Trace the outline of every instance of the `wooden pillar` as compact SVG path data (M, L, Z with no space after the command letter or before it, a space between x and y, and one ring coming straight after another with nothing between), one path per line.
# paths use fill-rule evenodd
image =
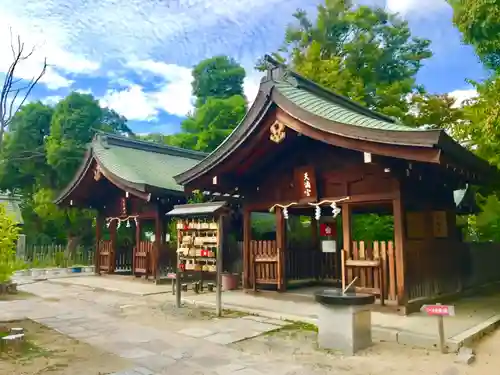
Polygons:
M101 211L97 211L96 222L96 241L94 258L95 272L100 275L100 244L102 236L102 232L104 223L104 216Z
M247 207L243 207L243 250L242 248L243 255L243 269L244 273L243 282L243 289L250 289L252 284L253 286L254 280L249 280L252 274L251 269L251 256L250 252L251 230L251 211Z
M282 208L276 208L276 240L278 263L277 262L278 274L278 291L283 293L286 289L286 274L285 270L286 254L285 248L286 244L285 237L285 222Z
M405 305L408 299L405 279L406 263L405 265L404 238L404 210L401 197L399 197L393 200L393 209L394 231L395 258L396 266L396 274L397 296L398 305Z
M318 221L315 217L311 217L311 236L312 252L311 256L313 257L313 273L316 280L322 278L322 266L320 261L321 257L320 254L318 230Z
M109 274L114 273L116 266L116 258L117 236L117 226L118 222L117 220L113 220L110 225L109 230L110 228L110 234L111 248L110 253L108 257L108 272Z
M337 271L340 270L341 284L343 288L346 286L346 277L344 271L344 265L343 260L351 257L352 241L352 207L349 203L345 203L341 205L342 211L341 210L342 219L342 233L343 245L341 250L341 254L337 258L337 264L340 264L340 267L337 267Z
M135 221L136 226L135 227L136 246L135 247L133 253L133 267L132 271L134 275L137 266L136 264L137 258L137 254L140 250L141 232L141 222L139 216Z
M161 204L158 202L157 204L155 222L155 243L153 255L152 270L154 279L159 279L160 275L159 274L159 267L160 253L161 253L164 241L163 228L163 212Z

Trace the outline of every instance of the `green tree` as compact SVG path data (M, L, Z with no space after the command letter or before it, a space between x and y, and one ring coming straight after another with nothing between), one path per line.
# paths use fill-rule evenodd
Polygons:
M182 135L183 144L178 146L192 148L196 150L208 152L213 151L232 131L239 123L246 113L246 109L247 101L240 95L235 95L229 98L219 98L211 97L207 99L206 103L196 110L194 114L182 122L181 126L185 134Z
M127 126L124 118L109 110L101 108L98 101L91 95L73 92L55 106L50 126L50 134L47 139L46 145L47 153L47 162L57 174L54 188L60 189L69 183L80 164L88 144L97 131L118 132L131 132Z
M440 95L434 94L434 95L423 93L412 95L410 102L410 110L408 114L404 116L403 121L406 125L414 127L425 127L429 129L443 129L450 130L454 128L463 121L464 115L464 110L462 106L457 105L456 99L446 94Z
M50 185L53 172L51 167L47 165L46 160L45 144L46 138L49 134L53 110L50 106L37 102L25 105L13 116L9 131L6 135L3 149L1 153L2 159L0 166L0 190L7 190L20 192L24 195L29 195L36 189L36 185Z
M211 58L203 60L194 67L192 73L193 78L192 85L192 93L196 98L196 107L198 108L205 103L210 97L221 98L229 98L236 95L243 96L243 81L245 77L245 69L233 59L227 56L216 56Z
M497 70L500 68L500 0L448 0L453 9L453 22L462 34L464 42L473 46L481 60L490 68Z
M226 56L218 56L202 61L193 68L193 94L196 98L195 110L181 123L182 132L174 135L165 137L164 141L174 146L208 152L213 151L231 132L239 123L245 115L247 108L247 102L243 94L243 80L245 76L245 71L238 63Z
M325 0L324 4L319 5L316 19L312 20L304 10L298 10L294 15L296 22L288 27L283 47L272 55L280 61L285 62L300 74L325 87L350 98L372 109L400 119L405 118L409 109L407 96L419 89L416 83L416 76L424 60L432 56L429 40L412 37L408 24L396 15L390 14L383 9L364 6L355 6L351 0ZM261 61L258 67L263 68Z

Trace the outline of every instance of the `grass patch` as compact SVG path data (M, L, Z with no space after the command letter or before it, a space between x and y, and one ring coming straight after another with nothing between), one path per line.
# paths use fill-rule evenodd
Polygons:
M296 335L301 332L313 332L317 333L318 329L316 325L304 322L290 321L286 321L290 323L289 324L267 332L263 335L274 335L282 333L286 333L291 336Z
M31 293L22 291L18 291L17 293L13 294L1 294L0 297L0 301L7 301L22 300L32 298L37 296Z

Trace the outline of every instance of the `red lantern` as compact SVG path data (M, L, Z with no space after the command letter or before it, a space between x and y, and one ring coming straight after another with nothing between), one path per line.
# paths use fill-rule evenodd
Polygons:
M185 265L184 263L180 263L179 266L180 271L184 272L185 270Z
M208 255L207 253L209 252L205 249L202 249L201 252L201 256L203 257L207 257Z

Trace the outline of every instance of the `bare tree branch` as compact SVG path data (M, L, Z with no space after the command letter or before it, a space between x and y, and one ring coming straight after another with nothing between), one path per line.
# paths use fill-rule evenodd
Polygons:
M36 49L34 45L29 52L25 53L25 45L20 36L14 37L11 28L10 30L11 48L13 60L6 72L3 84L1 85L0 98L0 151L3 147L3 143L4 135L10 124L13 118L26 101L33 89L44 75L47 69L47 60L45 59L41 70L38 76L32 78L26 86L20 87L15 86L24 79L16 78L16 69L20 62L27 60L32 56ZM21 99L18 105L17 101Z

